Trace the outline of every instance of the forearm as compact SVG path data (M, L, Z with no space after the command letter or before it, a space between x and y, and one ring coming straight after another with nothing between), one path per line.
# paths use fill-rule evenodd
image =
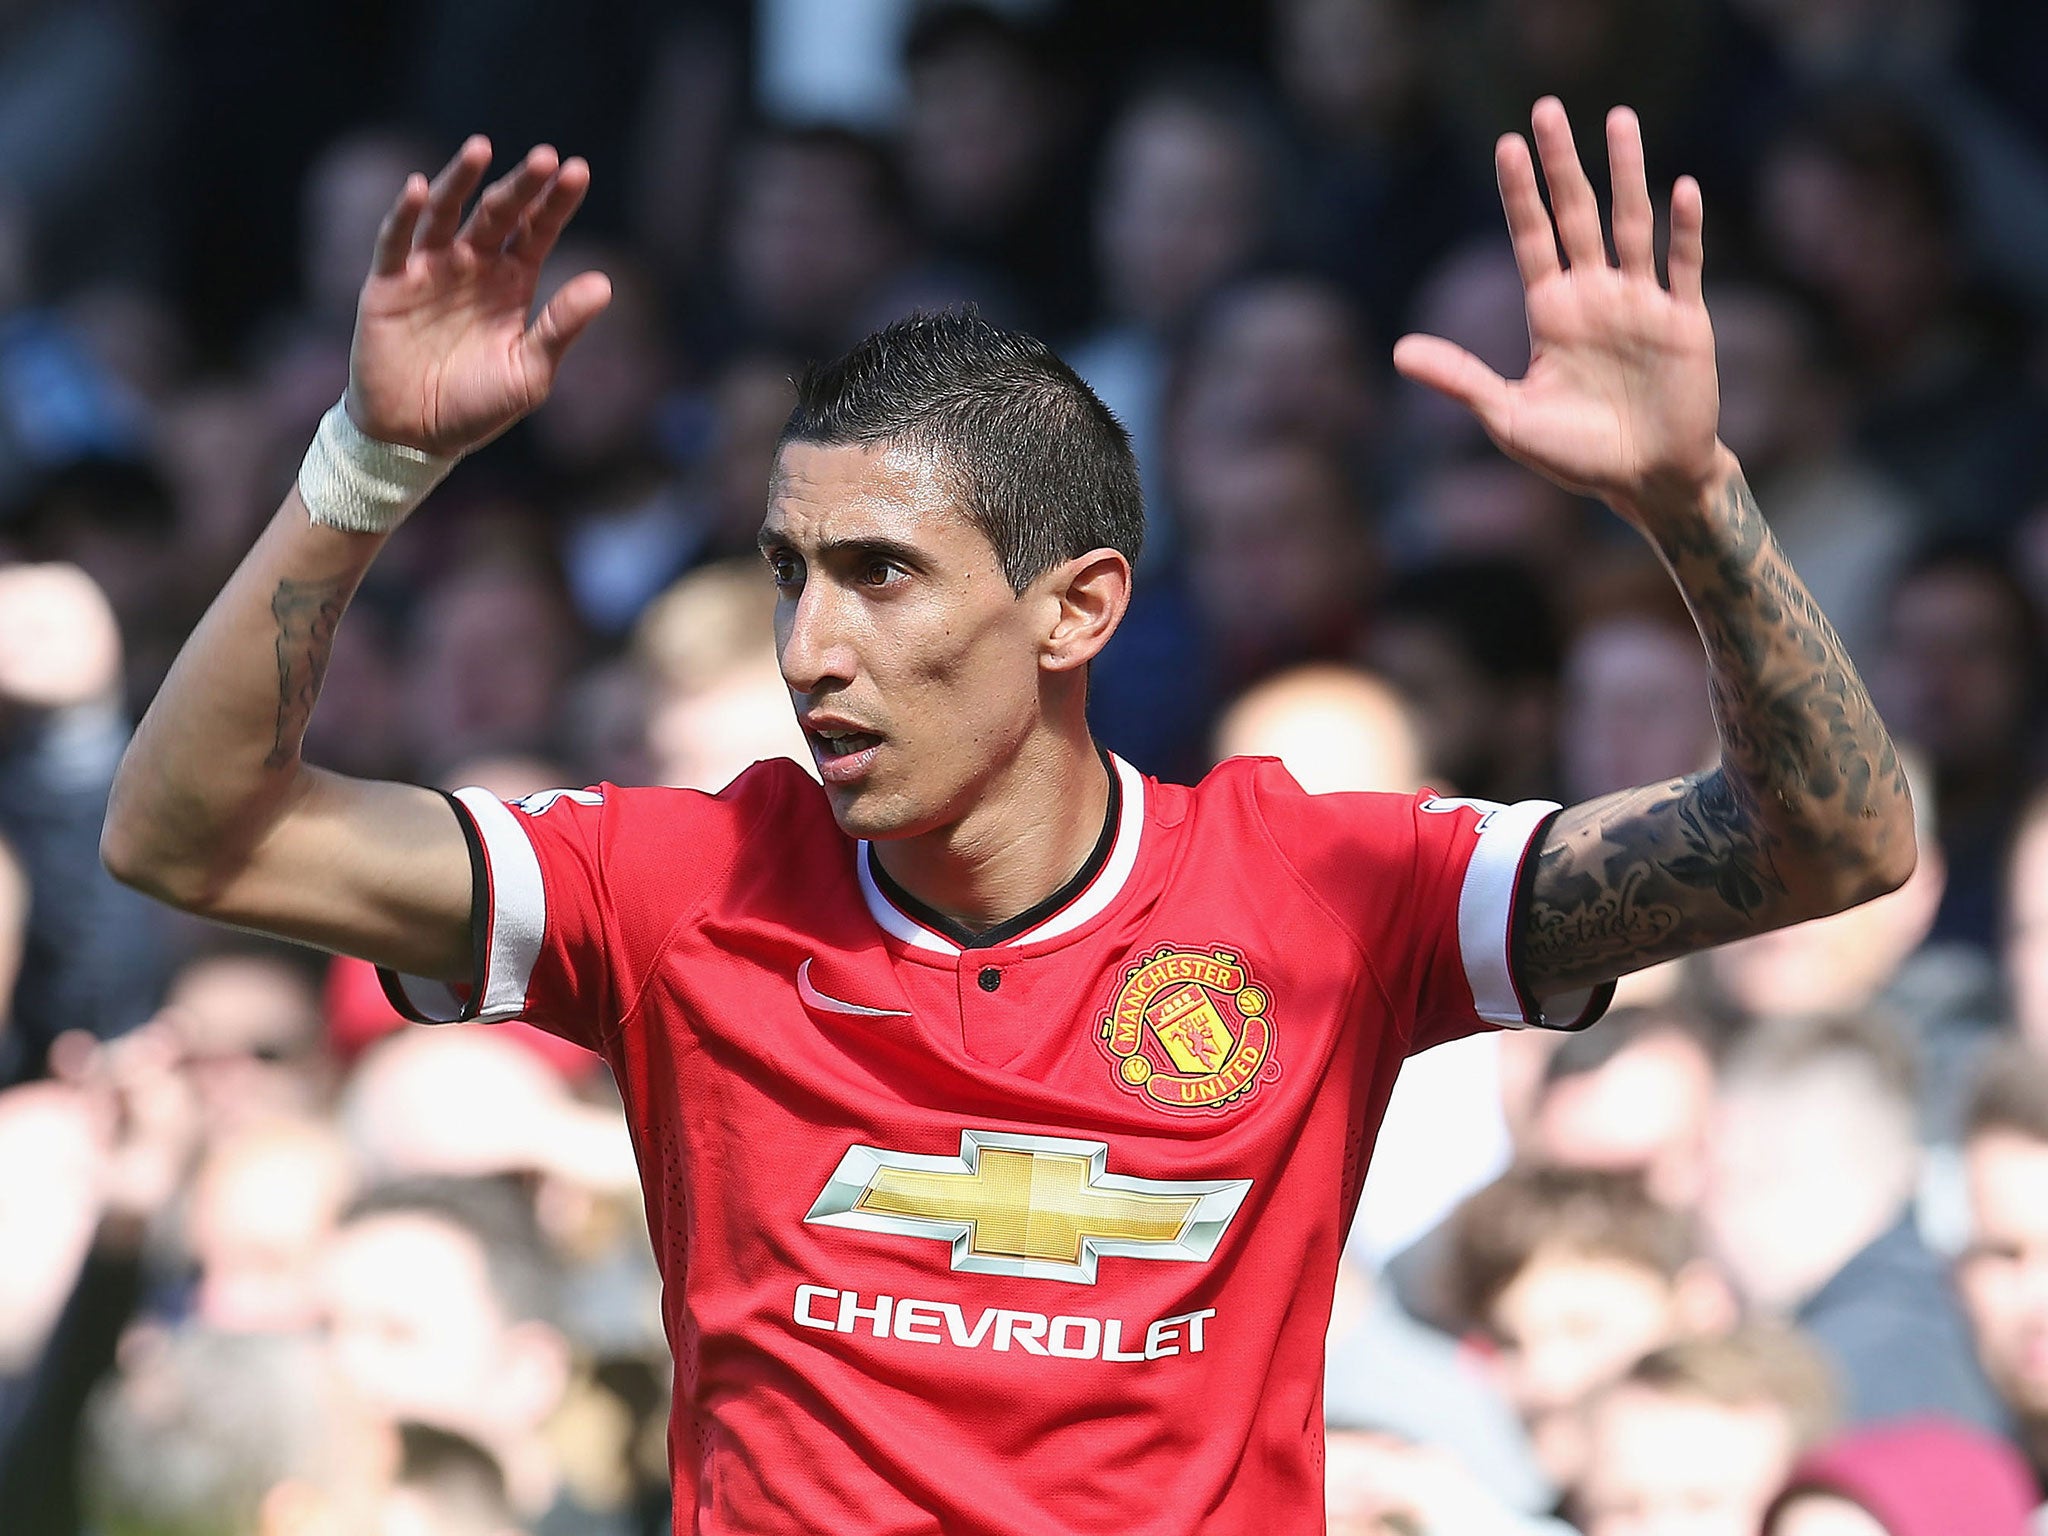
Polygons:
M1700 498L1635 510L1689 604L1706 647L1722 760L1710 771L1589 801L1560 817L1539 857L1530 920L1520 936L1521 973L1532 987L1561 990L1754 933L1824 915L1894 888L1911 873L1915 854L1909 789L1891 741L1840 641L1768 530L1732 456L1722 450L1719 475Z
M107 864L125 879L186 906L254 844L306 786L299 750L330 656L338 622L385 537L314 525L295 487L186 642L132 739L115 779L102 843Z

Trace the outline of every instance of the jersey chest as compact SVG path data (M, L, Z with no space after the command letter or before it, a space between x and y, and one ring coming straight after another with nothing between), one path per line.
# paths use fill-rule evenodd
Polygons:
M675 1097L634 1107L660 1152L652 1159L691 1231L693 1305L734 1309L728 1326L874 1333L877 1295L897 1309L879 1328L994 1350L977 1318L1074 1319L1065 1342L1118 1340L1216 1301L1239 1256L1257 1250L1256 1274L1288 1277L1333 1256L1391 1035L1372 976L1326 914L1283 891L1213 890L1202 881L1191 896L1162 887L1064 943L939 954L885 941L858 900L810 901L786 915L755 899L738 922L705 921L650 984L637 1037L672 1054L641 1076L641 1092Z

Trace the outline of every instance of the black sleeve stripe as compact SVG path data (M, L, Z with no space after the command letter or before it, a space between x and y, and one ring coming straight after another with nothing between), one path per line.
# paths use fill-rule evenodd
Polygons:
M460 1012L454 1019L432 1019L421 1013L409 999L395 971L378 966L377 978L388 1002L403 1017L414 1023L442 1023L465 1022L474 1019L480 1010L485 993L488 950L490 887L488 867L481 837L468 811L451 792L437 790L452 810L463 833L470 863L472 891L470 920L472 961L470 993Z

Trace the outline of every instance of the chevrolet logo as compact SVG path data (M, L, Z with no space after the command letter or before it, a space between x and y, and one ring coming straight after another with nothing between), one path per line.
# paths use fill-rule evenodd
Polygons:
M848 1150L804 1220L810 1223L949 1242L952 1270L1094 1283L1100 1256L1200 1262L1210 1258L1252 1184L1252 1180L1162 1181L1107 1174L1107 1142L964 1129L959 1157L911 1154L857 1144Z

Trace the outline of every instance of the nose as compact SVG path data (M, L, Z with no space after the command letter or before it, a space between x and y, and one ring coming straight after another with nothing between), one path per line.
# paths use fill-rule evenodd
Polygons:
M787 686L796 694L814 695L830 684L851 682L856 669L853 654L840 629L830 583L815 580L806 582L793 599L788 597L777 604L775 623L779 667Z

